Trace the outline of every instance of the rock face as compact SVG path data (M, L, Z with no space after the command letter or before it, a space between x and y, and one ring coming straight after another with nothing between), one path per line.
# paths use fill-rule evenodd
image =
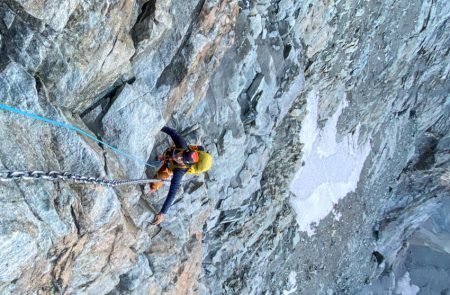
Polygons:
M0 103L81 128L138 159L151 160L172 143L159 130L166 124L180 131L189 143L201 142L214 157L214 168L199 177L186 176L177 199L160 227L149 224L166 199L167 187L149 198L138 185L112 188L45 180L0 182L0 294L343 294L391 292L407 281L423 289L426 283L419 280L423 262L406 253L429 255L434 266L439 264L441 279L429 292L445 292L445 281L448 276L448 238L444 230L439 236L430 236L430 217L434 215L436 228L449 222L435 213L450 196L450 66L450 4L444 1L249 1L173 1L167 0L65 1L6 0L0 3ZM137 160L117 155L108 148L72 131L0 110L0 134L3 139L0 150L0 170L70 171L89 176L114 178L139 178L153 175L153 171ZM318 204L321 210L330 207L317 220L302 217L319 209L307 204ZM341 147L349 147L347 157L339 158Z

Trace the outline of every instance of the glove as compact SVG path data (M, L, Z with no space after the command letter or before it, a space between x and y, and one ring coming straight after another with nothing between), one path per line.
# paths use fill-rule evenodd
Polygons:
M164 219L164 214L162 213L158 213L155 217L152 223L150 224L155 225L159 225Z

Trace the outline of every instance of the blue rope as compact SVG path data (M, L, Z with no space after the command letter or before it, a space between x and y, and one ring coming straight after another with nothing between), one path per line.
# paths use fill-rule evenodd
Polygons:
M98 143L100 143L107 147L116 153L124 156L130 159L146 165L146 166L154 168L159 166L161 162L159 161L154 161L148 162L133 156L124 152L119 149L114 147L103 141L98 139L94 136L83 130L77 127L57 121L46 118L32 113L26 112L10 106L5 105L0 103L0 109L1 109L24 116L51 124L52 125L65 128L79 133L93 140Z

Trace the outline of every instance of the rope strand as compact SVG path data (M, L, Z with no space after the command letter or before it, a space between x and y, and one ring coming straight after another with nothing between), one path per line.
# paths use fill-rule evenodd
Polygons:
M116 153L128 158L129 159L136 161L145 165L149 167L156 168L162 163L159 161L154 161L148 162L138 158L123 151L117 148L112 146L105 142L96 138L96 137L81 129L75 126L57 121L50 119L31 113L9 106L0 103L0 109L24 116L30 118L45 122L58 127L62 127L74 131L91 139L98 143L102 144L110 149Z

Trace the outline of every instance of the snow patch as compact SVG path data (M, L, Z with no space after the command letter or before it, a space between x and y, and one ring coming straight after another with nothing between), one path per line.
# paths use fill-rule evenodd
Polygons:
M359 126L350 134L345 135L339 143L336 139L337 131L337 123L342 111L347 105L345 98L336 111L321 130L317 126L318 112L318 95L313 91L308 94L307 101L307 114L302 123L302 129L300 135L301 141L304 145L302 162L304 166L297 172L291 184L290 189L294 196L290 200L291 205L297 214L297 221L301 231L306 231L310 237L315 233L311 225L316 224L331 212L335 204L349 193L356 189L358 180L365 161L371 149L369 141L358 147Z
M283 290L283 295L287 295L295 293L297 290L297 288L296 283L297 285L296 276L297 276L296 272L292 271L291 271L288 278L288 282L287 284L288 290Z
M410 280L409 272L406 272L402 278L397 282L395 291L394 292L395 294L406 295L416 295L420 290L421 289L417 286L412 284L410 284L411 278Z
M336 210L333 210L333 214L335 215L335 220L339 221L342 216L342 214Z

